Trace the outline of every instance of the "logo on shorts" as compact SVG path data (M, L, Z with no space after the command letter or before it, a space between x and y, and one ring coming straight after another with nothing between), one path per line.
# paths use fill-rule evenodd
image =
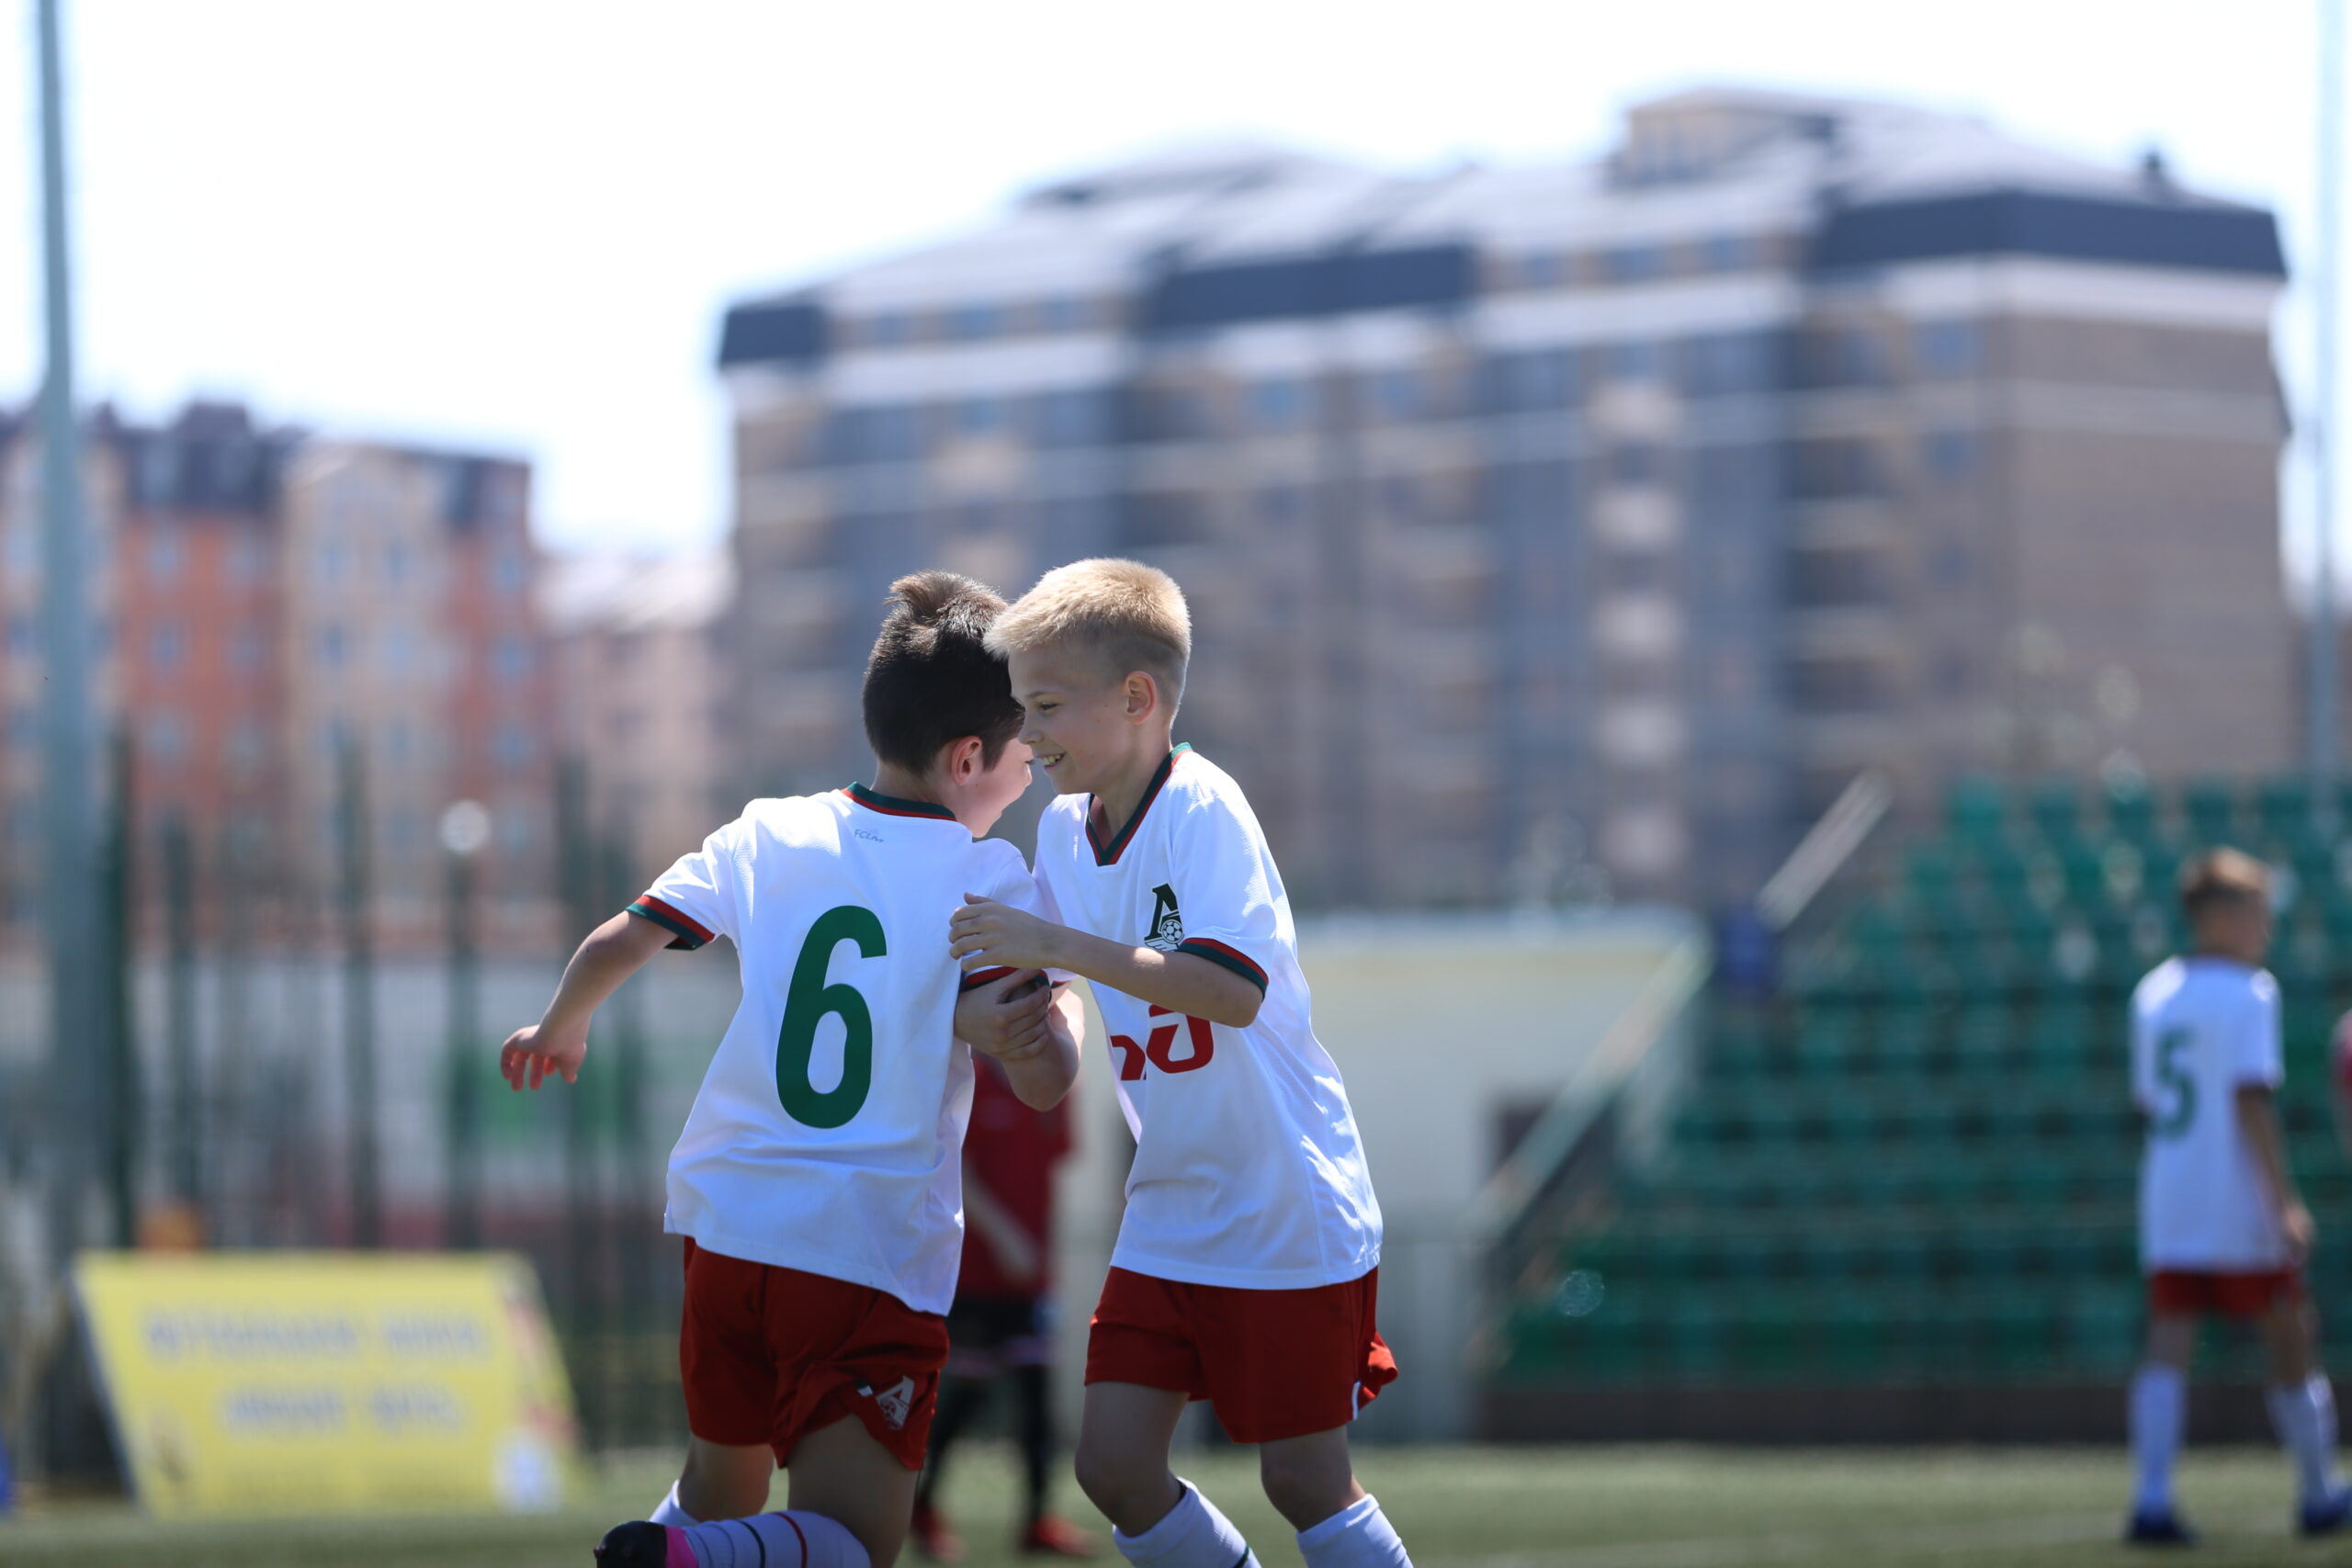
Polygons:
M870 1386L861 1385L859 1393L874 1398L890 1427L894 1430L902 1429L910 1413L916 1392L916 1386L911 1377L903 1377L895 1386L877 1393Z
M1164 884L1155 887L1155 909L1144 945L1161 952L1176 952L1184 939L1184 931L1176 897L1171 886Z

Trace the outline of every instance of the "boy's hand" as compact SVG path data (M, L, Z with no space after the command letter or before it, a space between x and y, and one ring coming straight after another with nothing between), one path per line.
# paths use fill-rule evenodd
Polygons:
M2279 1215L2280 1231L2290 1250L2293 1261L2299 1265L2308 1258L2316 1237L2315 1223L2307 1206L2299 1200L2289 1202Z
M951 919L951 949L967 971L997 966L1038 970L1055 966L1054 943L1062 928L1026 912L979 895L966 894L964 907Z
M1026 968L970 989L959 996L955 1013L956 1035L982 1054L1008 1062L1023 1060L1043 1051L1048 1036L1048 1020L1055 995L1040 971Z
M532 1025L516 1031L504 1042L500 1057L500 1070L514 1090L536 1089L548 1076L560 1075L567 1084L576 1083L578 1072L584 1057L587 1042L584 1029L575 1036L560 1037L547 1032L542 1025Z

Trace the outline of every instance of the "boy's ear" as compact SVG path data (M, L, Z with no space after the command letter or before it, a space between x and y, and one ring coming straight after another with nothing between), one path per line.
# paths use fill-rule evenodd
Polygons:
M1158 704L1157 680L1144 671L1130 671L1125 678L1125 716L1132 719L1140 720L1150 716L1156 710Z

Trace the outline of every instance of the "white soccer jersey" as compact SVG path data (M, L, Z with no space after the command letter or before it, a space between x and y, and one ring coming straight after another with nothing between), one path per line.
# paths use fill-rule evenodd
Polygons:
M2241 1086L2278 1087L2283 1079L2278 988L2269 973L2222 958L2199 956L2169 960L2144 977L2132 996L2132 1086L2134 1101L2148 1120L2141 1187L2141 1241L2143 1269L2218 1272L2265 1271L2286 1266L2290 1259L2253 1152L2239 1132L2234 1105Z
M666 927L688 949L724 933L737 946L743 998L708 1069L669 1165L665 1227L724 1256L803 1270L884 1291L921 1312L945 1313L954 1293L962 1244L960 1155L972 1098L970 1053L952 1033L959 978L947 925L968 890L1041 912L1044 906L1016 849L1000 840L977 840L944 807L891 799L858 786L829 795L758 800L658 879L629 912Z
M1238 973L1266 993L1255 1023L1242 1030L1186 1017L1096 985L1116 1090L1137 1145L1113 1266L1175 1281L1252 1289L1303 1289L1355 1280L1377 1266L1383 1225L1340 1072L1312 1032L1307 988L1297 961L1292 916L1273 859L1242 791L1225 772L1181 745L1159 769L1130 822L1105 840L1091 829L1091 796L1060 795L1046 809L1037 836L1036 872L1057 919L1106 939L1198 955Z

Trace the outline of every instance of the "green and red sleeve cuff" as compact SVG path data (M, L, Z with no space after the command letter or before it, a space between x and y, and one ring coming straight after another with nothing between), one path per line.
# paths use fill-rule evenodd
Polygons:
M670 931L674 939L667 945L670 950L692 951L708 943L714 935L710 931L683 912L649 893L630 903L625 912L651 922Z
M1238 949L1221 942L1206 938L1187 938L1179 944L1176 951L1203 958L1238 975L1251 984L1261 993L1267 990L1269 983L1268 976L1261 966Z
M959 994L993 982L1013 973L1013 969L1008 966L995 966L964 973L959 983Z

